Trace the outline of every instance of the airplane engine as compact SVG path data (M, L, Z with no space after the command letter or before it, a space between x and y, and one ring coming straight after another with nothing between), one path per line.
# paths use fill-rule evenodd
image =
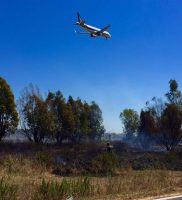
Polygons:
M98 35L94 34L90 34L91 37L96 37Z

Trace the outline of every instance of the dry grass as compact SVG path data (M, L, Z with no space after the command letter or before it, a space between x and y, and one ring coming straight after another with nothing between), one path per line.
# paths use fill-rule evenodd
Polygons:
M70 146L55 146L37 145L31 144L3 143L0 147L0 178L3 177L6 182L11 185L16 185L18 189L17 194L17 200L36 200L35 195L44 178L47 183L53 181L59 183L64 179L69 181L78 180L80 172L83 170L83 172L89 174L93 168L93 161L99 153L102 153L105 146L106 145L101 143L97 144L89 144ZM177 193L182 193L182 154L170 153L143 152L135 150L131 150L122 144L118 144L118 148L116 148L116 153L121 159L119 167L117 167L113 176L96 176L89 176L89 184L91 184L92 191L84 197L84 195L78 196L74 199L90 200L113 199L117 200L138 199L153 196L159 196L164 194ZM71 170L70 177L66 176L63 177L53 174L53 171L58 168L64 171L64 166L58 165L51 161L56 154L68 162L65 168ZM58 200L62 200L59 197Z
M135 171L129 168L124 169L120 169L118 176L104 177L90 177L89 179L91 183L93 189L91 194L83 199L99 200L104 199L137 199L145 197L152 196L161 195L167 193L182 192L182 172L180 171L151 170ZM18 187L17 199L24 200L32 200L36 191L38 187L41 183L43 179L47 182L52 181L59 182L64 179L62 177L53 175L50 169L40 165L34 161L21 156L10 155L1 159L0 170L0 177L4 177L7 182L14 185L17 185ZM74 179L78 179L78 177L66 177L67 180Z

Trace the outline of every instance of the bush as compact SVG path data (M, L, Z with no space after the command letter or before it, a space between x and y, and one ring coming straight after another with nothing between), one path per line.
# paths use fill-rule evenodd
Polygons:
M45 199L48 200L61 200L71 195L75 197L78 196L84 196L90 194L92 187L90 183L90 180L86 177L84 178L79 178L75 180L69 180L63 179L60 183L51 181L52 182L45 182L45 180L44 179L39 187L34 199L39 200Z
M114 173L115 169L118 167L119 163L119 157L116 153L110 152L105 152L98 154L94 160L92 162L92 168L95 173L103 174Z
M0 199L3 200L14 200L16 199L17 187L13 185L11 185L5 182L5 181L2 177L0 180Z

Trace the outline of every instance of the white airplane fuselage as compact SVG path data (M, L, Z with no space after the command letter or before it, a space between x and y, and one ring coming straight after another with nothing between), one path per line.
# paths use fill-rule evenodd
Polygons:
M97 34L98 31L101 31L101 29L91 26L87 24L84 24L82 25L78 23L77 25L78 25L82 28L90 33L92 37L101 36L105 37L106 38L111 38L111 34L109 32L105 31L100 33L100 35Z

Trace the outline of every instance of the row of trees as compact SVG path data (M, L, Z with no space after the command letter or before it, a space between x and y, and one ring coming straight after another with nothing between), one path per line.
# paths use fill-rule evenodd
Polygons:
M48 93L45 97L42 96L38 88L31 85L25 88L19 99L17 104L18 112L17 112L13 94L10 87L7 83L6 80L0 77L0 139L14 133L18 126L29 140L38 143L42 143L48 140L56 141L59 145L65 140L69 140L75 142L79 142L82 138L99 139L105 131L104 129L101 109L99 107L95 102L88 103L78 98L75 101L71 96L67 99L65 99L60 91L54 93L50 91ZM121 112L120 117L124 126L124 131L126 134L126 140L134 142L137 138L145 146L154 141L165 146L167 150L173 150L182 139L182 94L178 87L178 83L174 80L169 80L170 90L165 94L166 100L164 101L160 99L154 98L149 102L146 103L146 107L140 111L140 115L132 109L125 109Z
M77 142L84 138L96 139L100 139L102 135L105 131L104 129L101 109L99 107L94 101L89 104L85 101L84 102L78 98L75 101L71 96L66 100L60 91L54 93L50 91L48 93L45 97L42 96L38 88L31 85L25 88L20 97L17 104L18 112L17 112L13 94L10 87L4 79L0 77L0 140L4 137L10 134L13 134L17 128L18 124L21 131L29 140L38 143L42 143L48 140L56 141L60 145L64 140L68 140L73 142Z
M178 83L174 79L169 81L170 90L165 95L166 99L165 101L158 99L154 97L151 102L147 102L145 108L141 110L140 115L132 109L125 109L121 112L120 117L124 126L124 130L126 134L126 140L134 142L140 140L140 142L143 146L147 147L150 143L155 141L155 143L164 145L168 151L174 150L182 138L182 94L180 90L178 90Z

